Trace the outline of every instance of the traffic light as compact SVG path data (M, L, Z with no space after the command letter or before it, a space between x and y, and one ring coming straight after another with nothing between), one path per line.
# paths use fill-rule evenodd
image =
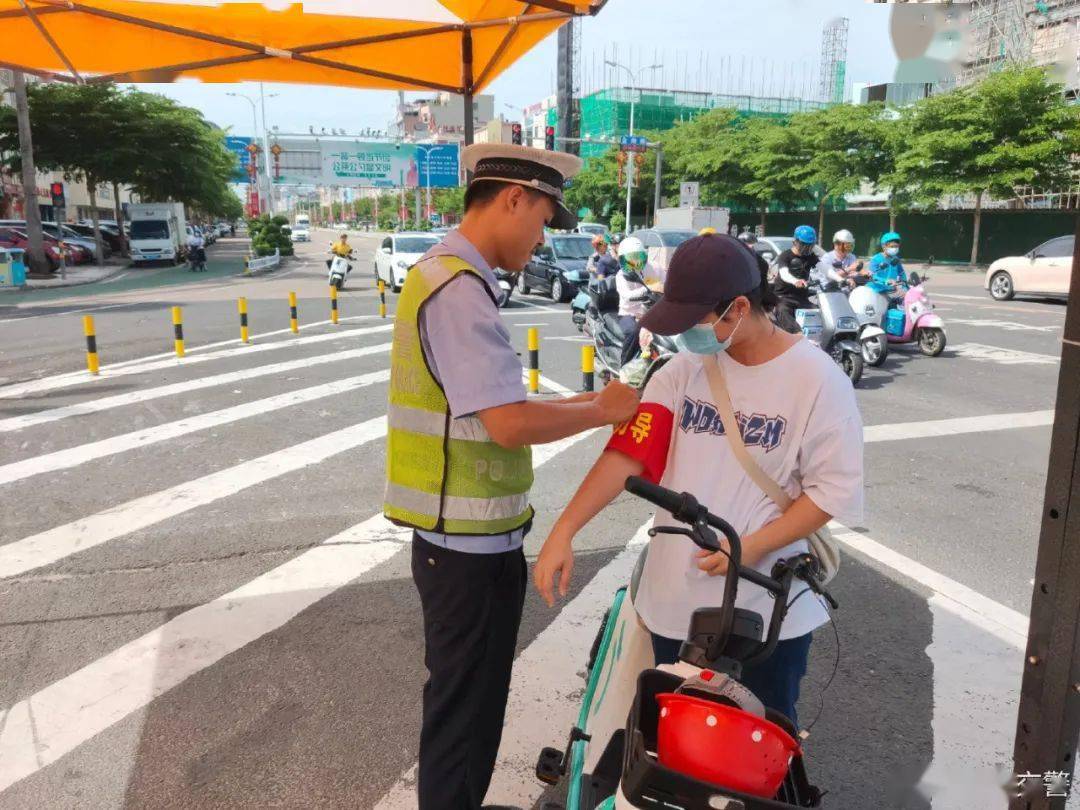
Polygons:
M512 138L512 145L522 145L522 127L520 123L513 123L511 128Z
M550 150L555 150L555 127L551 126L547 126L545 130L545 149Z
M54 207L61 208L65 206L65 201L64 186L62 182L52 182L50 188L51 202Z

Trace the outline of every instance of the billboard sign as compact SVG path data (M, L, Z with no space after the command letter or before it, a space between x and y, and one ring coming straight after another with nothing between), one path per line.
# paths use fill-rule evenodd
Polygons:
M233 136L225 136L226 147L237 156L239 163L231 179L232 183L247 183L249 179L250 152L248 148L253 139L249 137Z
M282 147L276 167L274 182L279 185L328 186L359 188L389 188L426 186L428 168L432 187L459 186L459 148L457 144L414 144L343 139L289 139L281 138L276 143Z

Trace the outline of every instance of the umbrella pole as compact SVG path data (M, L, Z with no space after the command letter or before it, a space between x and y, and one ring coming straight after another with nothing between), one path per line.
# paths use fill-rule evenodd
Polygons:
M462 33L462 78L464 117L464 145L471 145L474 141L473 94L474 88L473 59L473 48L472 33L470 29L465 29Z

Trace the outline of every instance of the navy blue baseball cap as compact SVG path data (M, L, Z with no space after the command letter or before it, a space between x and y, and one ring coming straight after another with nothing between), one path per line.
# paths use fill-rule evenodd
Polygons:
M735 238L720 234L704 234L687 240L678 247L672 257L667 271L662 298L641 319L640 326L659 335L672 335L682 333L698 323L722 303L750 293L761 285L762 278L758 263L753 252Z

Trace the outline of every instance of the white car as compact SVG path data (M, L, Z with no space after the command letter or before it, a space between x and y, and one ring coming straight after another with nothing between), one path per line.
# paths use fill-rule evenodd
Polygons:
M293 243L300 242L310 242L310 231L305 227L294 227L292 231L292 239Z
M1067 298L1069 293L1075 237L1070 235L1051 239L1036 247L1023 256L1001 258L991 264L984 278L984 287L996 301L1012 300L1015 294L1057 298Z
M386 236L375 254L375 275L376 283L381 279L395 292L399 292L404 283L407 271L414 264L432 247L438 243L440 237L424 232L404 232Z

